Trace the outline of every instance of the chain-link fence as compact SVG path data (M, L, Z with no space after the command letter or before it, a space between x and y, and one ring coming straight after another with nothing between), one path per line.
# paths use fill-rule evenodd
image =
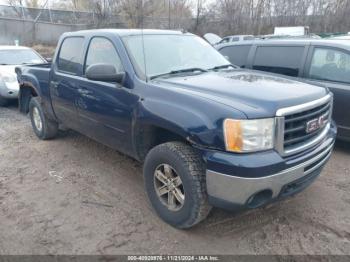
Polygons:
M195 19L178 16L167 17L151 16L140 17L138 16L124 16L105 13L101 14L91 12L73 11L46 9L30 8L19 6L12 6L0 5L0 44L12 44L15 40L19 40L21 44L55 44L62 33L69 31L99 28L134 28L173 29L183 29L191 31L197 31L191 29L195 28Z
M29 8L21 6L12 6L0 5L0 18L4 18L39 22L43 22L57 24L80 25L95 25L101 27L118 24L119 27L142 27L147 28L170 29L180 29L178 28L188 29L193 24L194 20L190 18L172 17L150 17L124 16L105 13L103 15L91 12L58 10L50 9Z
M9 18L29 21L46 22L60 24L93 24L97 23L96 17L94 13L90 12L72 11L59 10L47 9L29 8L21 6L12 6L0 5L0 17L5 18Z

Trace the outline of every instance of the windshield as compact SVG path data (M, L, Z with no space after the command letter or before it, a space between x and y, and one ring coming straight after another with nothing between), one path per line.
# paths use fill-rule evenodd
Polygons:
M22 50L16 49L18 50L0 50L0 65L14 65L29 64L34 63L32 64L42 63L44 62L40 56L33 51L29 49Z
M145 35L142 37L141 35L124 37L124 41L134 64L141 73L149 77L165 74L174 71L192 68L197 68L206 70L225 65L230 64L225 58L208 43L204 40L194 35ZM146 58L146 65L145 67L144 53ZM144 46L143 48L142 38L144 38ZM145 74L145 68L147 72Z

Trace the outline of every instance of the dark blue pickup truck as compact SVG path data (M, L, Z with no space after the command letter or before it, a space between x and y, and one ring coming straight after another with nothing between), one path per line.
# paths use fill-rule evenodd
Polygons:
M29 113L34 131L40 139L54 138L60 127L73 129L144 163L143 171L146 190L151 203L159 216L168 223L179 228L188 228L203 220L208 214L212 206L233 209L255 208L295 194L309 185L319 174L330 157L336 134L336 128L331 120L333 96L327 89L295 81L271 74L240 69L232 65L219 53L201 38L187 32L149 30L92 30L64 34L61 38L52 64L25 66L16 69L20 86L20 112Z

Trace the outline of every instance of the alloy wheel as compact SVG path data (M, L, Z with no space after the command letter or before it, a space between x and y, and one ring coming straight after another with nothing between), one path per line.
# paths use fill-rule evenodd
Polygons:
M177 173L170 165L166 164L160 164L156 169L154 173L154 186L158 197L164 206L165 205L170 211L179 211L183 206L185 202L185 194L181 178Z

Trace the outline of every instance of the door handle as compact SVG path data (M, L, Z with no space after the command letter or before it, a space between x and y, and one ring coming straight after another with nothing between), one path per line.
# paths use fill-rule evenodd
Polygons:
M84 95L89 95L93 94L93 92L86 89L83 89L79 88L78 91L79 94Z
M58 82L54 81L51 81L51 86L53 89L57 89L58 87Z

